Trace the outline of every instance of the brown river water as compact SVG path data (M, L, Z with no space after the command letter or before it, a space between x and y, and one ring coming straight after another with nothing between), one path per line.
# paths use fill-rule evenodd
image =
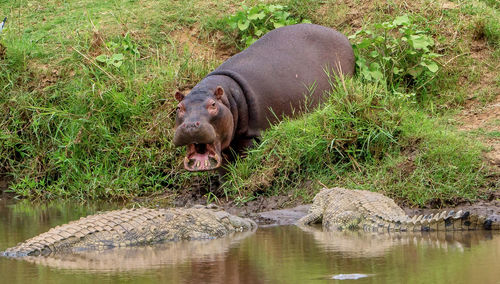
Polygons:
M374 234L337 232L328 234L316 228L305 231L289 225L260 227L256 232L236 235L216 240L169 243L147 247L137 247L50 257L34 257L22 259L0 258L0 283L475 283L500 283L500 232L475 232ZM69 203L34 205L27 202L16 203L0 201L0 250L13 246L19 242L46 231L50 228L102 210L118 208L121 205L81 205ZM359 278L356 280L336 280L340 278Z

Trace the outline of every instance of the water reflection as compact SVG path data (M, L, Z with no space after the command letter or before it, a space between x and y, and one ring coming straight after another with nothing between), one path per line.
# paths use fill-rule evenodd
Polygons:
M325 251L337 252L342 254L345 257L380 257L394 248L400 246L422 246L446 250L453 250L464 251L464 248L469 248L492 239L494 232L490 231L459 231L437 232L402 232L380 233L341 231L324 232L320 227L301 227L302 230L312 235L317 245Z
M0 258L0 283L206 283L331 283L338 280L331 279L339 275L365 274L370 277L342 281L361 283L499 283L498 262L500 258L500 232L460 232L412 234L404 233L374 235L362 233L323 232L314 228L306 231L294 226L263 227L252 233L240 234L227 238L208 241L169 243L156 246L128 248L98 252L88 252L80 254L23 260ZM25 203L6 206L0 202L0 251L55 226L103 210L119 208L123 205L76 205L71 203L36 206Z
M247 237L253 234L253 232L246 232L242 233L236 233L230 236L219 239L209 240L183 241L159 244L153 246L139 247L118 248L101 251L90 251L68 254L58 254L45 257L28 257L21 259L29 262L60 269L84 270L90 272L102 272L143 270L154 269L163 266L172 266L192 262L213 262L223 260L230 248L235 246Z

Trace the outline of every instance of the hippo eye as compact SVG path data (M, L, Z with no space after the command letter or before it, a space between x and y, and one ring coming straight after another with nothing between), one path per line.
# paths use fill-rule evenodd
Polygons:
M178 115L182 115L184 111L183 107L180 106L182 105L178 105L176 109Z
M214 107L216 106L216 102L212 102L211 106Z

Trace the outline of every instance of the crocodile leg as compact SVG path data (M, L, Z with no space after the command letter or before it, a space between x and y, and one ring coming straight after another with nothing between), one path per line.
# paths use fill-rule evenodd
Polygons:
M321 223L321 222L323 218L323 214L318 211L314 211L303 217L297 222L297 225L309 225L317 223Z

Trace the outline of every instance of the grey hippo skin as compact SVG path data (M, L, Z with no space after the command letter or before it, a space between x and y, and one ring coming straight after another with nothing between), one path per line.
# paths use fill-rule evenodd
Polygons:
M222 211L203 208L177 209L153 209L141 208L139 209L126 209L111 211L93 215L59 226L8 249L4 252L0 252L1 256L13 257L34 256L108 249L116 247L123 247L161 243L171 241L209 239L213 239L228 235L235 232L252 231L257 228L256 223L251 220L235 216Z
M313 24L299 24L279 28L268 33L245 50L230 58L196 85L186 97L178 91L175 96L178 101L174 140L175 146L187 146L186 156L184 160L184 167L190 171L201 171L210 170L220 167L223 160L222 151L229 153L229 147L238 152L252 144L253 140L259 136L262 131L284 116L291 117L315 106L320 102L324 92L330 90L335 79L334 73L349 76L354 72L354 56L352 48L347 38L333 29Z
M481 216L472 215L467 212L460 211L456 213L452 211L448 213L445 211L435 214L415 216L411 218L407 216L401 208L397 206L393 200L379 193L361 190L352 190L341 188L324 189L316 195L308 215L300 219L298 225L303 226L321 222L325 231L360 230L382 232L405 231L456 231L479 230L496 230L500 229L498 221Z

